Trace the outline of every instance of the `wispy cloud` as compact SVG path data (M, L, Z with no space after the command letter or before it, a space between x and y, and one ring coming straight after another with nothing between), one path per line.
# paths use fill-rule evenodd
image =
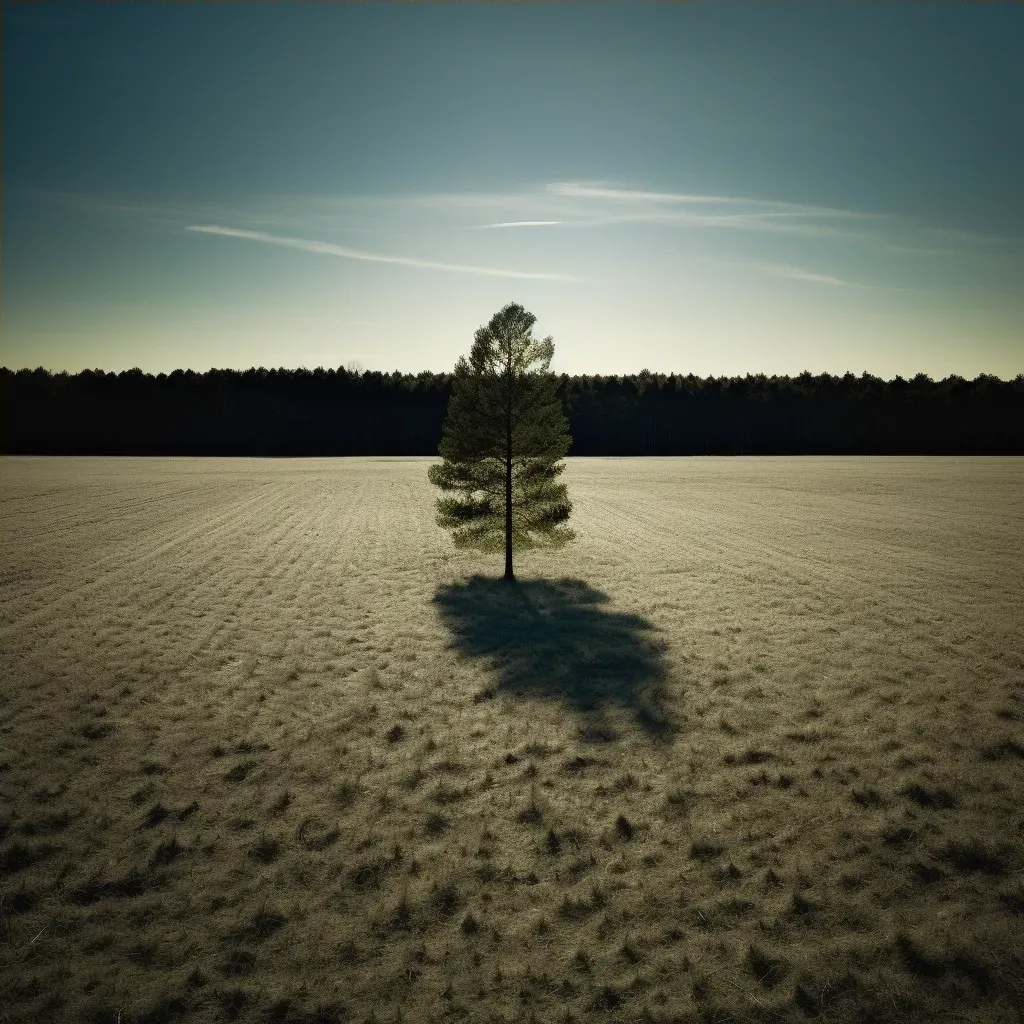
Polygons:
M858 282L853 281L791 265L781 264L759 264L757 268L769 273L792 280L835 286L856 286Z
M229 223L252 229L286 229L296 233L329 229L333 232L365 234L412 222L440 231L469 228L483 230L540 227L568 230L632 224L655 224L670 227L759 233L847 242L883 251L920 255L961 257L970 253L1024 256L1024 238L920 223L908 217L746 196L662 191L627 187L613 182L580 180L547 183L504 192L352 194L253 194L237 197L230 205L217 203L153 203L125 197L102 197L26 190L94 212L140 216L162 224Z
M705 196L693 194L661 193L639 190L617 188L598 183L576 182L557 182L546 185L546 191L553 194L586 199L605 199L621 202L654 202L658 203L667 202L692 203L745 203L749 200L717 196Z
M546 185L546 191L553 194L573 197L609 200L619 204L668 205L720 205L728 207L745 207L764 216L816 216L855 219L879 219L880 215L835 208L776 200L766 200L747 197L687 193L659 192L622 188L606 183L574 182L557 182Z
M893 276L913 267L913 279L931 270L919 261L987 262L988 270L1005 274L1024 260L1024 238L926 224L898 214L879 214L776 199L642 188L611 181L575 180L525 185L504 191L424 192L375 194L239 194L229 202L148 201L136 198L37 193L87 212L144 218L165 228L229 225L206 232L352 259L492 277L573 281L573 275L500 269L486 264L497 258L491 245L481 244L467 265L335 245L311 239L324 235L357 243L374 236L382 249L404 247L398 239L415 230L435 254L444 257L450 235L472 232L476 239L493 243L495 232L525 230L556 232L613 229L619 225L649 225L691 234L695 245L718 250L717 236L738 255L750 255L748 241L756 236L759 253L770 247L779 267L827 257L834 266L846 255L882 259ZM862 285L825 273L817 283ZM766 271L811 282L798 269ZM803 241L822 243L809 249Z
M880 250L930 256L963 256L972 252L1024 252L1024 238L924 224L906 216L747 196L660 191L626 187L610 181L555 181L534 189L511 193L485 193L433 194L406 197L412 205L448 211L508 211L518 217L474 226L483 228L545 221L566 229L635 224L654 224L685 229L719 229L731 232L753 232L847 242Z
M782 214L754 211L743 213L702 213L674 210L652 211L635 210L627 213L563 220L566 226L583 228L609 226L621 224L652 224L675 227L756 231L816 238L855 238L866 237L863 232L858 232L842 226L793 218L786 220Z
M500 222L474 226L479 229L549 226L560 225L564 223L562 220L522 220L520 221L514 221Z
M860 282L817 271L793 264L765 261L719 258L707 256L696 256L698 262L718 267L733 269L748 270L797 281L834 286L858 286Z
M864 237L863 228L870 223L887 220L884 216L816 205L734 196L663 192L626 188L603 182L555 182L544 187L547 194L576 201L577 205L590 203L592 215L597 203L598 214L563 220L565 224L583 227L630 223L648 223L691 228L713 228L768 232L819 238Z
M274 235L260 232L213 225L189 225L187 230L200 233L230 237L291 248L308 252L365 261L400 265L439 271L457 272L496 277L561 281L575 281L580 280L572 275L553 273L520 271L447 263L410 257L392 256L356 250L319 241Z
M723 259L699 256L699 262L715 266L744 269L790 280L833 287L860 288L888 291L916 291L921 289L908 288L838 276L794 264L767 261Z
M656 191L622 187L609 182L565 181L550 183L533 190L504 194L486 193L434 194L406 197L411 206L455 213L499 210L517 213L519 217L470 225L475 229L538 226L555 226L580 229L631 224L654 224L682 228L761 232L817 238L875 239L875 228L891 219L881 215L808 204L727 195Z

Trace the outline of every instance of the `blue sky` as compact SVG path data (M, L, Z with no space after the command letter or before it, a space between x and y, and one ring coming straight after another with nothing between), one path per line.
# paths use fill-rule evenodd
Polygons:
M449 370L481 324L510 300L523 303L556 342L555 369L571 373L673 372L706 374L852 372L1011 377L1024 371L1024 10L1017 5L608 5L23 5L5 12L2 364L72 370L342 365L356 360L368 369Z

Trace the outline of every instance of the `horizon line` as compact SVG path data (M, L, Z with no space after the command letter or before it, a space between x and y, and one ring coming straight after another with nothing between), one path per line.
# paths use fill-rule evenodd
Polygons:
M135 366L117 370L105 370L99 367L86 367L75 371L63 369L55 370L43 366L14 368L0 364L0 374L34 374L41 371L50 376L78 376L85 374L118 376L137 373L152 379L180 374L206 375L210 373L231 373L242 374L261 371L268 373L313 373L337 374L344 372L351 376L361 377L370 374L385 376L415 377L428 373L437 376L454 376L454 370L425 370L413 371L368 369L350 370L342 363L336 367L319 365L311 368L303 365L293 367L281 366L218 367L212 366L205 370L182 367L169 371L147 371ZM910 382L922 376L936 384L951 380L961 380L970 383L980 380L996 380L1006 384L1024 380L1024 370L1009 378L1003 378L996 374L982 372L972 377L951 373L939 378L921 371L911 376L897 374L890 378L881 377L865 369L858 374L849 369L840 374L827 371L816 373L806 369L796 374L756 372L747 371L743 374L702 375L675 371L653 371L645 368L638 371L614 373L574 373L551 371L556 377L592 377L626 379L647 376L652 379L676 377L686 379L727 381L752 379L779 380L796 380L805 375L815 378L827 377L842 380L848 375L858 379L868 378L889 383L899 380Z

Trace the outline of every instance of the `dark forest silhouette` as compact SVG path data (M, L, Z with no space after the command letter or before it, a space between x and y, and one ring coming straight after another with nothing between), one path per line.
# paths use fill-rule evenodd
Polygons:
M0 368L1 448L7 454L358 455L436 455L453 374L354 373L341 369L175 371L154 376L135 369L115 374L89 370L76 374ZM969 381L954 375L936 383L924 375L887 381L865 374L717 378L643 373L629 376L561 376L560 386L573 440L571 455L818 454L1024 454L1024 373L1009 382L986 374Z

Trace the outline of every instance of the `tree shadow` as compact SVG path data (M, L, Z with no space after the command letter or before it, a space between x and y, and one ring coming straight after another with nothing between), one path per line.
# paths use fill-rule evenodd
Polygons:
M655 625L640 616L606 610L610 597L579 579L515 581L474 576L467 581L441 585L432 598L452 636L451 646L465 657L485 659L496 671L498 690L522 696L556 696L577 711L598 710L611 704L632 711L642 729L653 738L667 741L676 730L666 710L664 644L654 637ZM615 738L606 730L590 729L596 741ZM484 699L495 691L484 690L476 699Z

